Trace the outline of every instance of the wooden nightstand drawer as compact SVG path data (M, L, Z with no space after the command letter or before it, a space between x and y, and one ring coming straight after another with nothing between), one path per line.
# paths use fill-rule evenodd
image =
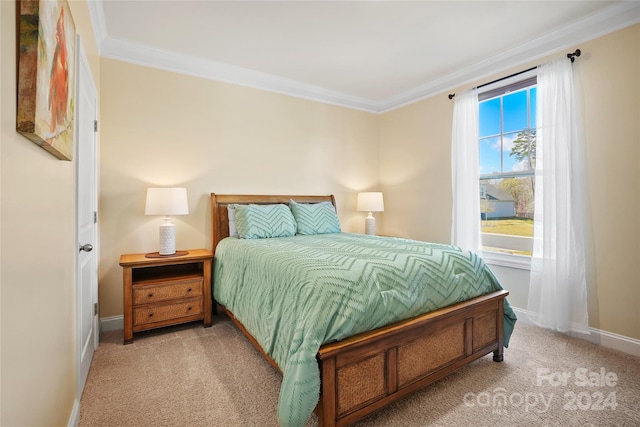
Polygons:
M181 280L165 281L158 285L133 286L133 304L137 305L167 300L186 298L199 296L203 295L203 278L198 278Z
M160 322L167 320L199 315L203 313L203 301L202 298L176 304L156 306L136 308L134 310L134 327L145 324Z

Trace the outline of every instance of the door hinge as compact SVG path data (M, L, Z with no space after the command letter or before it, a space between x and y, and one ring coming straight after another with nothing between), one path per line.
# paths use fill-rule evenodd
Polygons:
M94 132L97 132L98 130L98 121L96 120L94 120Z
M94 211L94 224L97 223L97 211Z
M94 303L94 315L98 315L98 303L96 303L98 302Z

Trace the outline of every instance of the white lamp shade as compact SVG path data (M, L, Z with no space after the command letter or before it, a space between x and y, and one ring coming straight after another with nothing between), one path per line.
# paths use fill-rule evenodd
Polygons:
M187 194L186 188L148 188L147 191L145 209L145 215L163 215L167 216L180 215L187 215L189 212Z
M357 211L372 212L380 212L384 211L383 195L382 192L364 192L358 193L357 206Z

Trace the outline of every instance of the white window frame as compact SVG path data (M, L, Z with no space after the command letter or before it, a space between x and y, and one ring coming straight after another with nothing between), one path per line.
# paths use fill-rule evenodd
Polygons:
M478 88L479 102L501 95L506 94L505 89L510 86L511 91L516 91L532 85L532 80L537 78L537 69L533 69L495 82ZM531 264L531 257L526 255L521 255L482 250L482 257L488 264L506 267L526 270L530 270ZM503 173L497 174L491 174L491 177L500 178L507 176L511 177L519 175L530 176L530 172L520 173L516 172L507 174Z

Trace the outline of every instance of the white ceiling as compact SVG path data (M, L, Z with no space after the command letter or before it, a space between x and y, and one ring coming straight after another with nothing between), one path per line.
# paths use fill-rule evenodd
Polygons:
M640 21L640 1L314 1L278 1L97 0L88 3L102 56L283 93L374 112L385 111L484 77L562 49Z

